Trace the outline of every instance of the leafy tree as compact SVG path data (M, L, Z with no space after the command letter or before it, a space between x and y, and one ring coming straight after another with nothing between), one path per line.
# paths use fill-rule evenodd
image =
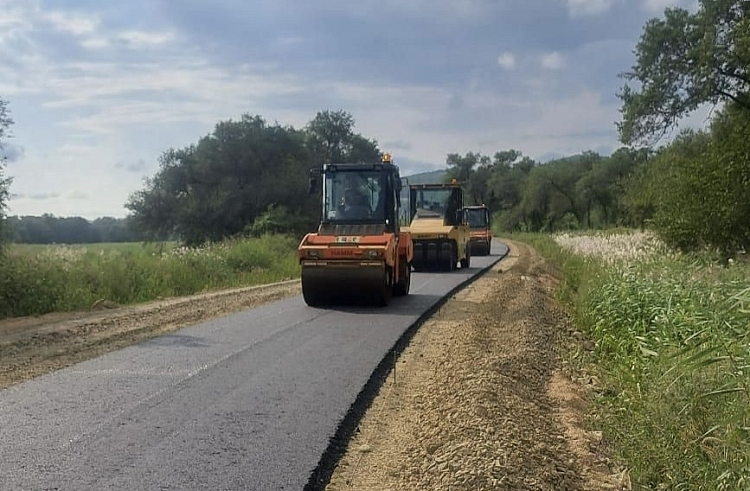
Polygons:
M449 182L453 179L455 179L460 183L464 184L468 182L475 166L479 163L482 156L480 154L472 152L468 152L464 157L459 154L448 154L446 161L448 167L448 171L446 177L447 182Z
M162 155L160 171L146 182L146 188L132 195L126 206L132 213L133 221L138 228L158 235L177 236L189 244L220 240L224 237L240 233L272 204L283 204L293 211L311 217L317 210L306 193L307 171L310 166L310 155L305 145L306 135L301 131L278 125L269 125L259 116L244 115L239 121L224 121L217 124L213 133L201 139L198 144L178 150L169 150Z
M155 176L147 180L145 188L133 194L125 206L132 212L132 221L138 229L159 236L177 237L189 244L220 240L225 236L276 228L274 224L281 218L294 225L288 231L300 234L313 228L318 219L318 197L307 194L308 171L311 167L327 162L377 161L381 155L376 142L354 132L354 118L344 111L322 111L302 130L277 124L269 125L259 116L244 115L240 120L219 122L212 133L195 144L180 150L170 149L161 156L160 169Z
M655 143L676 126L679 119L706 103L715 104L732 101L739 110L750 111L750 3L746 0L700 0L698 10L692 14L681 8L666 9L663 19L648 20L636 49L636 64L622 76L629 82L636 82L636 89L626 82L619 95L623 103L622 110L623 120L618 125L621 140L625 143Z
M522 200L523 192L529 174L536 164L531 158L522 156L521 152L514 150L495 152L493 159L491 176L488 180L489 194L490 196L487 203L492 209L502 212L506 228L512 230L518 227L520 216L516 213L506 213L519 206Z
M9 195L9 189L12 179L5 176L5 156L0 153L0 243L0 247L7 239L6 222L5 220ZM0 152L4 149L6 140L10 135L9 131L13 123L9 113L8 102L0 97Z
M709 247L729 256L736 250L750 248L750 228L746 222L750 212L750 143L747 139L750 129L750 113L730 104L713 122L709 132L684 131L670 146L661 149L628 189L627 201L642 206L651 206L653 210L653 227L669 245L685 250Z
M376 141L367 139L354 131L355 121L351 114L342 110L325 110L318 113L306 126L307 144L314 161L319 163L370 162L379 160L380 152Z
M609 157L601 157L590 154L594 159L590 169L581 177L576 186L583 200L586 211L586 223L588 228L593 227L595 213L602 215L596 221L605 227L613 223L617 223L622 211L620 203L625 193L624 188L624 183L639 165L645 162L649 152L645 149L636 150L623 147L619 149Z

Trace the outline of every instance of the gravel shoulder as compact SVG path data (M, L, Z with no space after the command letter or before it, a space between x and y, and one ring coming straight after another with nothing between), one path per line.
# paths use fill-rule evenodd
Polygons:
M299 294L301 290L298 279L274 284L235 289L151 302L131 307L111 308L89 312L65 313L56 313L35 317L14 318L0 321L0 389L43 374L158 336L172 332L191 324L254 307L264 303Z
M627 476L609 463L600 433L587 430L583 421L587 410L587 391L562 370L559 353L576 339L565 315L552 298L556 280L552 268L530 246L506 240L511 253L484 276L449 300L429 321L422 325L400 358L355 432L326 489L330 491L359 490L628 490Z

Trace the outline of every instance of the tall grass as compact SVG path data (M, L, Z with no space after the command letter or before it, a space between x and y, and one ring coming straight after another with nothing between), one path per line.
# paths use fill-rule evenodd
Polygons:
M175 247L171 244L133 244L74 246L11 246L6 254L0 277L0 318L40 314L57 311L87 310L100 298L120 304L128 304L222 288L259 284L298 277L298 267L295 253L297 242L294 238L278 235L268 235L255 239L234 239L198 248Z
M750 275L745 264L718 265L709 255L683 255L669 252L663 247L639 243L645 253L632 255L608 250L609 245L623 238L585 237L577 239L591 242L587 253L564 238L557 238L565 249L548 236L525 236L519 239L531 243L560 266L565 280L561 292L578 326L595 341L595 349L589 361L601 384L595 402L596 422L629 470L634 490L750 490Z

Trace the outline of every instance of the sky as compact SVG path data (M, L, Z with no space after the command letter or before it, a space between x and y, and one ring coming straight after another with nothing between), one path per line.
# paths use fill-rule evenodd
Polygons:
M15 125L0 157L6 157L6 172L12 179L9 215L104 216L125 217L127 198L159 170L159 156L168 149L187 147L211 132L218 121L240 118L245 113L300 128L323 109L344 109L354 116L357 132L378 141L381 150L391 152L403 175L444 168L447 153L489 153L513 148L542 161L591 149L607 156L619 146L615 124L620 118L620 101L615 97L624 81L617 76L635 64L633 52L647 20L676 5L694 10L696 0L133 0L0 0L0 98L7 100Z

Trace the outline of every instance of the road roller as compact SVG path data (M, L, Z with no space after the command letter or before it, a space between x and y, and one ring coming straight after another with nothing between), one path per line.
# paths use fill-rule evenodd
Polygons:
M413 254L413 245L409 233L400 227L400 195L402 184L398 167L393 162L390 154L385 153L380 162L325 164L318 170L311 171L310 190L315 193L322 185L322 213L317 232L307 234L302 240L298 249L303 297L308 306L319 306L351 302L381 305L387 305L392 296L407 295L409 291Z
M470 254L476 256L483 255L485 256L490 254L492 237L490 219L490 213L488 208L483 205L470 206L464 207L464 212L466 220L470 228Z
M434 270L454 271L460 262L461 268L469 268L471 256L469 246L470 230L463 211L463 190L455 179L449 183L435 184L415 184L409 186L411 220L408 229L411 235L414 248L413 267L415 271Z

